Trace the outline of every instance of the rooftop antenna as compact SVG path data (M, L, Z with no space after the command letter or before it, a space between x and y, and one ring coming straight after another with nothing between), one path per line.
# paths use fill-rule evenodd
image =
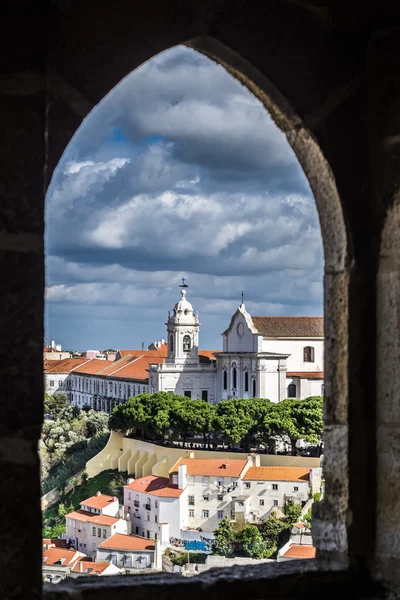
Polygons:
M186 279L184 278L182 278L182 284L179 285L180 288L188 288L188 285L185 283Z

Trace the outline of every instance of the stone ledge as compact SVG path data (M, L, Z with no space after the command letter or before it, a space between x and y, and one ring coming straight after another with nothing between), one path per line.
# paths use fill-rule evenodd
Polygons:
M315 559L262 564L252 567L233 567L214 569L202 574L189 578L167 573L131 576L85 577L67 580L57 585L45 584L43 600L100 600L125 600L147 600L152 597L163 600L189 600L204 599L205 593L208 600L219 600L237 598L307 598L320 596L322 590L328 591L328 597L337 597L341 594L350 594L352 598L385 598L387 593L382 585L343 569L339 563Z

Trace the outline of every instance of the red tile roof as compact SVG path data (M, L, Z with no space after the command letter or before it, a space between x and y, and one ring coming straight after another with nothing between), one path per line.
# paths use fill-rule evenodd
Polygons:
M230 458L218 459L181 458L172 468L169 473L177 472L180 465L187 465L187 474L190 475L224 477L222 476L235 477L239 477L243 469L247 463L247 460L241 459L234 459Z
M286 372L286 378L291 377L298 377L302 379L324 379L324 372L322 371L305 371L303 372Z
M60 548L50 548L43 551L42 555L44 564L54 564L63 559L64 559L61 564L64 566L71 566L82 554L77 552L76 550L68 550Z
M92 523L98 525L110 526L116 523L119 519L119 517L112 517L107 515L90 513L92 512L79 509L67 514L66 517L79 521Z
M268 338L275 338L284 337L288 338L297 337L302 337L306 338L313 337L324 337L323 322L323 317L299 317L295 316L291 317L259 316L257 317L252 317L252 322L260 334Z
M84 500L80 502L81 505L88 506L94 508L101 509L118 500L116 497L103 494L99 493L94 496Z
M79 374L101 374L109 365L114 364L114 361L109 361L97 359L90 359L90 360L74 371Z
M154 551L155 547L154 542L146 538L134 535L127 535L116 533L100 544L99 543L98 548L112 549L125 550L129 550Z
M104 561L98 562L94 562L82 560L78 560L72 569L73 572L80 572L84 574L91 575L99 575L109 567L111 563ZM87 573L84 572L90 569Z
M311 559L315 558L316 554L316 548L311 545L301 545L293 544L282 556L286 558L299 559Z
M242 479L245 481L283 481L306 482L310 481L309 480L311 468L295 467L273 467L261 466L259 467L251 467L247 470Z
M89 360L89 359L81 357L79 358L68 358L61 360L54 361L44 360L44 373L68 373L75 370Z
M124 488L131 490L143 492L147 494L159 497L179 497L183 492L183 490L178 488L176 485L172 485L167 478L152 475L148 475L134 480L133 482L124 486Z
M108 368L106 373L108 377L113 377L143 381L148 381L148 371L150 363L156 363L158 364L164 362L164 358L159 356L151 357L147 355L137 357L128 356L113 363L113 368Z

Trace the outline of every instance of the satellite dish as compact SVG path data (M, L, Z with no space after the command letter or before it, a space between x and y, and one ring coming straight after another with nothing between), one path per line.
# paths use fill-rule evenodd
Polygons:
M268 484L267 487L268 490L271 490L272 488L271 484Z
M217 481L212 482L215 483L213 484L217 486Z

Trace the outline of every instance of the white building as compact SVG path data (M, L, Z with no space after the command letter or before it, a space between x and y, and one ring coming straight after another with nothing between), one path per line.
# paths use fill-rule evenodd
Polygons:
M98 575L96 576L116 575L121 573L121 569L117 567L109 562L103 561L93 562L95 561L86 561L83 559L78 560L70 571L69 576L72 578L77 578L83 576Z
M110 413L115 406L131 397L147 392L165 391L212 403L231 398L266 398L276 403L288 397L300 399L315 395L323 395L324 368L323 361L323 317L291 317L251 316L242 302L231 319L229 327L223 334L223 350L199 350L200 323L198 314L186 297L186 290L182 289L180 299L175 305L167 321L167 345L163 340L150 345L147 350L121 350L116 353L114 361L104 360L105 354L98 358L77 358L70 361L82 361L75 367L67 361L60 361L51 368L48 362L45 368L45 388L47 393L65 392L70 402L81 408L85 405Z
M116 534L99 544L97 551L97 561L106 561L121 569L131 569L135 570L140 569L154 569L161 570L161 555L156 556L156 544L152 541L146 538L135 535L129 535Z
M96 496L90 498L85 500L80 503L80 509L71 512L66 515L66 538L72 539L75 549L80 551L93 558L95 557L98 545L103 541L116 533L126 534L130 533L130 522L122 518L121 519L118 498L102 494L99 491Z
M147 538L160 540L162 546L180 541L184 544L191 540L201 543L211 539L216 528L225 516L234 521L261 522L267 519L274 509L283 509L286 501L290 500L304 506L312 494L319 491L321 486L321 469L297 467L259 467L259 455L250 454L247 460L230 458L220 459L196 459L192 450L187 458L181 458L170 471L169 479L152 475L130 481L124 488L124 506L126 513L130 515L134 532Z
M213 403L230 398L267 398L274 402L279 402L288 397L299 398L323 394L323 317L252 317L247 311L243 302L232 317L229 327L223 334L223 352L210 352L206 360L201 360L199 353L199 317L186 297L184 288L178 303L174 305L173 314L168 316L167 327L168 356L164 362L150 366L150 391L168 391Z
M69 394L71 378L70 374L84 364L89 361L85 358L65 358L57 361L45 359L44 364L44 390L46 394L51 395L58 393L62 393L68 396Z
M80 559L85 557L84 553L74 550L70 550L63 548L55 547L51 547L44 550L42 556L42 570L43 576L47 582L58 583L69 575L71 570Z

